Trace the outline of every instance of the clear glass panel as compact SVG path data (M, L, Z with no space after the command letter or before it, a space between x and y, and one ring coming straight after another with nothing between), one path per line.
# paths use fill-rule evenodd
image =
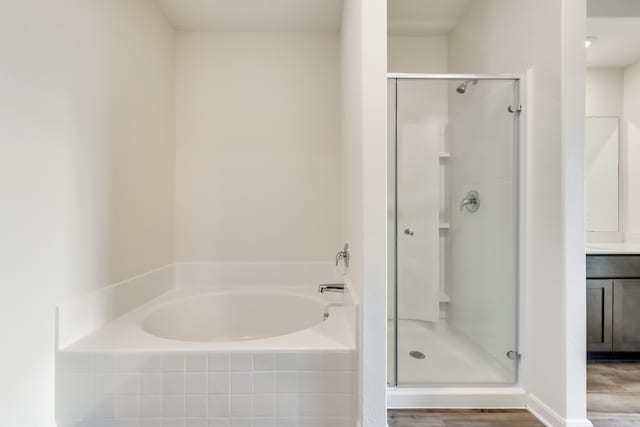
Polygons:
M478 81L417 79L396 81L395 116L389 123L395 125L389 139L395 161L390 170L395 179L390 197L394 223L389 226L397 232L389 241L392 248L395 240L395 264L389 265L395 274L395 288L389 293L395 296L389 342L394 350L395 366L390 371L390 382L402 385L459 384L503 384L517 382L517 362L506 356L509 351L517 351L517 187L517 113L508 112L508 107L517 103L517 82L509 80L482 80Z

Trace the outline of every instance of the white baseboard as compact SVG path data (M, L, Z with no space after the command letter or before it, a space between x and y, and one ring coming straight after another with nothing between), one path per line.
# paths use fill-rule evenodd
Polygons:
M549 427L593 427L592 423L587 419L566 419L560 415L547 405L535 396L530 393L527 397L527 409L544 424Z

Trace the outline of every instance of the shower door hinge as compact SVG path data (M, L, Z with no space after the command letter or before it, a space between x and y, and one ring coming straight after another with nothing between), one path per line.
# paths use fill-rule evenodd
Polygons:
M506 353L506 356L510 359L514 361L519 361L521 358L521 353L511 350Z
M508 108L508 112L513 113L520 112L523 110L523 106L520 104L516 104L518 105L509 105Z

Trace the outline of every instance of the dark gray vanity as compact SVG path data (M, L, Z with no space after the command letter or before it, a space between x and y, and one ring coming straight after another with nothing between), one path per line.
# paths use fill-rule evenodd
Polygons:
M588 254L586 263L587 281L587 351L591 353L597 353L605 357L609 354L636 352L640 352L640 254Z

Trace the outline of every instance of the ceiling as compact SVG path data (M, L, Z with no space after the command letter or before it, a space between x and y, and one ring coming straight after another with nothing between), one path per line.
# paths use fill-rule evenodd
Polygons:
M456 26L459 19L469 4L471 0L388 0L388 33L392 35L442 35L447 34Z
M590 68L623 68L632 64L640 60L640 21L640 17L632 17L628 18L587 18L587 39L593 39L591 46L586 49L587 65Z
M158 4L175 27L182 30L256 31L338 31L341 23L343 0L157 0Z

